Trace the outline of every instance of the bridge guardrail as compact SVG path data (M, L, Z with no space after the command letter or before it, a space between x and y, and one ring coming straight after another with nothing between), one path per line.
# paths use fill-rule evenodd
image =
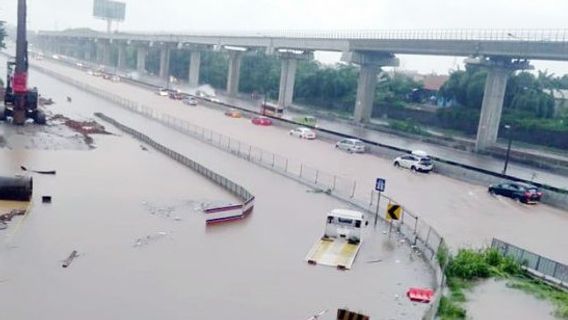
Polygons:
M512 258L523 266L532 273L541 276L547 280L568 289L568 265L560 263L527 250L521 248L501 240L493 238L491 247L497 250L504 255Z
M458 40L469 41L473 40L482 41L536 42L568 42L568 29L391 29L393 30L384 29L382 30L331 30L327 31L307 30L277 30L256 32L252 31L199 32L183 32L175 33L163 31L153 32L142 32L114 33L115 36L153 36L170 37L172 41L184 36L188 37L225 38L245 37L250 38L260 38L309 39L336 40ZM106 33L90 31L40 31L37 35L42 36L93 37L109 38L113 36Z

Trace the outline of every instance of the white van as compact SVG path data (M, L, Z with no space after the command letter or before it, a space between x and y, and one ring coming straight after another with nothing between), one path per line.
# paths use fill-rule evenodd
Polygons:
M369 223L364 221L364 214L358 211L343 209L334 209L327 214L327 215L324 239L333 238L342 238L352 243L359 243L361 240L361 228Z

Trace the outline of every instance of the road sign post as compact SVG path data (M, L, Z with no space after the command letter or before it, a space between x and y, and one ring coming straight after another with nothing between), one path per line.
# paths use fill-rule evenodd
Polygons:
M393 220L400 220L402 215L402 208L400 205L396 204L392 204L389 202L387 206L386 216L386 220L390 222L389 229L389 238L392 230L392 226Z
M376 212L374 222L375 229L377 224L379 212L379 208L381 196L381 193L384 192L386 185L386 180L381 178L377 178L376 180L375 189L378 193L378 197L377 201Z

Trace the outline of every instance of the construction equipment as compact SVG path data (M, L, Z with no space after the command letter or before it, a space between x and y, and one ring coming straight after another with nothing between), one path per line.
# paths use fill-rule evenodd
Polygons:
M4 100L4 108L0 109L0 120L11 118L13 123L17 125L23 125L27 119L33 119L36 124L46 124L46 119L45 115L38 107L38 92L36 88L29 89L27 84L28 76L28 46L26 30L26 0L18 0L17 23L16 56L8 61L5 93Z

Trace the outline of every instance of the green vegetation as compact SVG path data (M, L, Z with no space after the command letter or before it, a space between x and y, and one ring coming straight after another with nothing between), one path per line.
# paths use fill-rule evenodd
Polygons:
M417 135L426 136L430 136L430 133L429 133L425 130L415 121L411 119L406 119L408 120L389 120L389 128L402 132L404 132Z
M0 49L4 49L5 47L5 41L4 41L6 36L7 36L5 29L5 23L4 21L0 21Z
M556 307L555 315L561 318L568 319L568 292L557 289L541 281L535 280L528 276L518 263L511 258L502 256L498 251L490 248L481 250L461 249L452 257L444 246L437 254L438 263L444 268L449 294L441 298L438 315L442 320L466 319L466 311L462 305L466 300L465 290L470 289L477 280L492 278L507 279L510 287L522 290L535 296L540 299L550 300Z

